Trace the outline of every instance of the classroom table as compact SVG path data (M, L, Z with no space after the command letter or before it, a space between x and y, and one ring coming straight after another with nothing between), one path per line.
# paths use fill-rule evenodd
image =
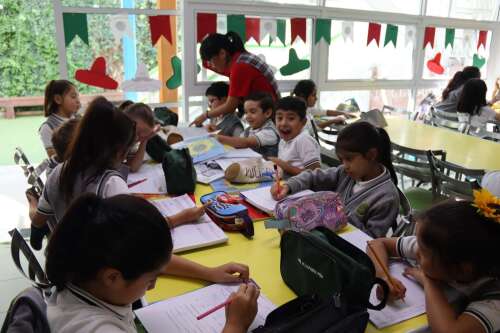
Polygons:
M281 277L280 270L280 234L275 230L265 230L263 221L258 221L254 223L255 235L253 240L249 240L239 233L227 233L229 240L227 244L198 249L182 253L180 255L196 262L209 266L217 266L231 261L244 263L249 266L251 276L260 286L262 291L272 302L278 306L296 297L294 293L286 286ZM160 277L154 289L147 292L146 296L147 302L154 302L186 293L207 285L208 283L196 280L189 280L172 277ZM425 314L386 328L382 330L378 330L370 323L366 332L371 333L377 332L392 333L402 333L426 325L427 321ZM213 190L208 186L197 184L195 197L199 205L199 197Z

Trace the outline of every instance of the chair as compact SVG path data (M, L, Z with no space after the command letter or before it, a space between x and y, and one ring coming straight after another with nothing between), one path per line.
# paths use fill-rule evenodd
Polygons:
M43 181L41 180L40 176L45 170L48 164L46 159L38 166L36 168L32 166L27 157L24 153L21 148L17 147L14 153L14 162L21 167L27 179L28 184L32 186L32 189L39 198L41 196L44 185Z
M472 200L473 196L472 192L474 188L473 184L475 180L479 184L486 171L479 169L468 169L463 167L440 159L434 155L432 151L427 152L431 168L433 187L433 195L435 199L442 196L466 200Z
M467 125L460 122L456 113L451 113L438 110L431 106L431 117L430 122L433 126L445 128L457 131L462 133L466 131Z
M413 217L413 211L410 202L406 196L401 189L397 186L399 196L400 204L400 212L392 228L392 233L391 237L397 237L415 235L415 221Z
M318 132L318 140L320 147L320 153L322 162L328 166L337 166L341 164L341 163L336 154L335 151L336 138L340 130L341 129L337 126L334 125L329 127L325 128Z
M468 126L466 132L467 134L485 139L500 142L500 134L498 130L499 125L495 122L488 122L485 127L486 128L469 125Z

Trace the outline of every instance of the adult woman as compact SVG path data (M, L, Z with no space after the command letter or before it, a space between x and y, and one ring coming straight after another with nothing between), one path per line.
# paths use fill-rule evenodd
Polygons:
M195 119L190 125L200 126L207 119L221 116L234 112L244 98L253 92L267 92L276 100L279 96L278 86L271 68L257 56L247 52L240 37L234 32L231 31L226 34L215 33L208 36L203 40L200 49L200 55L202 59L204 67L212 70L218 73L229 77L229 90L228 97L225 103L202 114Z

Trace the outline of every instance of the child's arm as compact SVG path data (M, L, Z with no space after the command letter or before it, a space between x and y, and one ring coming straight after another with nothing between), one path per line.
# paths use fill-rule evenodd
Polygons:
M137 172L140 168L142 165L144 158L144 157L146 150L147 141L142 141L140 143L137 151L131 159L127 159L126 164L129 168L131 173Z
M321 129L328 127L333 124L341 124L345 123L345 118L343 117L336 117L336 118L323 121L319 122L316 122L317 127Z
M425 294L426 306L426 311L429 325L433 333L451 332L462 333L487 333L479 320L468 314L464 313L457 315L452 307L448 302L442 288L437 281L435 281L426 276L420 269L414 268L410 269L407 269L405 273L413 277L423 285Z
M221 135L217 135L216 137L219 142L233 147L236 148L255 148L259 146L259 142L255 136L243 137L234 137Z
M293 166L288 162L275 157L268 157L268 159L277 165L286 173L293 176L300 174L303 171L309 169L309 170L313 170L320 167L320 163L316 162L312 164L305 168L301 168Z
M183 277L199 279L216 283L225 283L244 282L249 279L249 269L247 265L236 263L229 263L215 267L208 267L178 256L173 255L165 270L165 274Z
M211 110L204 112L194 120L190 124L190 126L194 125L197 126L201 126L207 119L211 118L215 118L219 116L228 114L235 111L240 103L240 99L236 97L232 96L228 96L228 97L225 103Z
M346 112L335 110L327 110L326 113L327 116L345 116L347 118L355 118L356 116L352 114Z
M205 208L211 203L207 203L200 207L194 207L185 209L176 214L169 216L165 218L169 224L171 228L184 224L197 221L205 212Z
M318 168L314 170L307 170L289 179L286 183L279 186L279 193L276 184L273 184L270 191L272 196L275 200L281 200L289 194L296 193L308 189L315 191L322 191L335 190L338 180L338 173L337 168L322 169Z

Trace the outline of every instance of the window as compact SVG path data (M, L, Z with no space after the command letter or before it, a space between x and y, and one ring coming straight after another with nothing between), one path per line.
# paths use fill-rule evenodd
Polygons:
M367 46L368 22L353 22L353 40L344 40L341 21L332 21L332 41L329 48L328 69L328 80L351 79L376 79L399 80L408 80L413 78L413 54L414 42L406 44L405 37L408 26L398 25L396 48L391 41L384 47L384 42L387 24L382 24L379 45L378 47L374 40Z
M361 111L365 111L377 108L381 110L386 105L401 111L411 110L413 105L411 90L407 89L397 89L389 90L369 90L347 91L321 91L319 101L322 108L327 109L336 109L340 103L344 103L353 98L358 105Z
M402 1L394 0L378 0L374 1L366 0L326 0L326 6L329 7L343 8L359 10L376 11L396 13L417 15L420 13L421 1L419 0L406 0ZM437 0L429 0L432 1L439 1Z
M150 9L157 8L157 0L94 0L62 0L61 2L63 6L85 7L104 8L125 8L125 7L141 9ZM127 2L133 5L131 6L126 6ZM178 0L177 3L178 9L180 0Z
M254 2L269 2L281 4L304 5L313 5L317 6L319 1L320 0L254 0Z
M426 15L431 16L436 16L458 18L473 20L496 20L498 12L499 0L430 0L427 3Z

